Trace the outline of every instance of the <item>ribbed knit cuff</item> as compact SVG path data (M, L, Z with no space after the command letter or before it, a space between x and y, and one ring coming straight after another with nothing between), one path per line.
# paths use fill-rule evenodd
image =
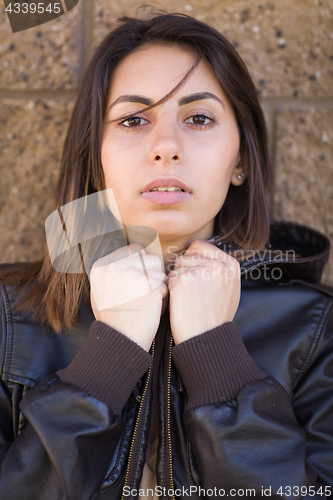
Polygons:
M257 367L245 347L236 324L231 321L220 326L187 340L173 347L172 356L184 383L188 397L187 409L195 407L234 399L241 388L254 381L269 377Z
M113 410L114 414L120 415L123 408L136 384L152 364L152 356L134 342L116 330L101 322L95 321L91 325L88 337L84 344L67 368L58 371L57 374L61 381L75 385L105 403Z

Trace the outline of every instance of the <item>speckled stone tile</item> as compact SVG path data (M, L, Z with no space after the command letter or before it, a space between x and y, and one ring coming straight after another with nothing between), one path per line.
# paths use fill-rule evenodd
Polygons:
M78 82L79 48L81 13L80 4L68 13L54 20L39 26L17 33L12 33L9 21L5 11L3 2L0 2L0 89L20 90L51 89L70 89L77 88Z
M333 96L333 5L331 0L252 0L208 0L204 2L197 0L156 0L148 3L169 12L183 12L214 26L233 43L248 66L260 94L264 97L314 97ZM115 19L123 13L134 15L136 8L143 3L137 0L95 0L95 18L94 41L95 46L103 38L114 24Z
M320 110L312 108L307 111L284 110L277 114L277 143L276 176L274 195L274 217L297 221L306 224L327 234L333 242L333 110ZM333 255L326 268L324 280L333 285Z
M45 243L45 231L44 226L45 220L52 210L52 200L54 187L57 179L63 143L70 115L73 105L73 101L37 100L6 99L0 105L0 237L1 245L0 262L31 261L42 257Z

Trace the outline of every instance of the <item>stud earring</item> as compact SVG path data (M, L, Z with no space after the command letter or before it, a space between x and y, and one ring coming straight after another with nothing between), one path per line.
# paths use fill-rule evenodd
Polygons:
M244 173L243 172L237 175L237 179L241 180L244 176Z

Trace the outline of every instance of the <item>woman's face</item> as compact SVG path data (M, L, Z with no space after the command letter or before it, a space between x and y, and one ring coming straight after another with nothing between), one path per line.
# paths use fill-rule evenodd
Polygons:
M162 98L176 86L193 64L195 56L189 52L175 46L164 46L152 44L138 50L124 59L117 67L113 74L103 135L101 155L106 188L112 188L123 224L131 226L147 226L155 229L158 233L160 240L166 242L181 238L189 243L196 239L207 239L213 235L214 219L224 202L231 180L238 184L235 168L239 160L239 134L233 110L218 81L207 63L201 61L184 85L167 101L147 111L143 109ZM181 188L185 191L159 192L150 189L167 186Z

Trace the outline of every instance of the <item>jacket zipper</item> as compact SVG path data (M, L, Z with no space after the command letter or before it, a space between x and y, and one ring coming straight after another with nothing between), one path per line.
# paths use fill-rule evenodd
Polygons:
M134 469L134 460L136 453L133 452L137 450L138 444L138 438L139 434L138 431L141 427L144 406L145 406L147 390L149 385L152 370L152 366L149 366L148 372L146 381L141 399L137 417L132 439L130 447L129 456L123 489L121 500L124 500L124 492L125 486L129 486L132 481ZM152 344L152 352L151 350L152 357L154 357L155 343L155 338Z
M168 347L167 357L166 384L166 450L165 465L166 473L167 491L174 490L173 476L172 459L171 437L170 420L170 401L171 369L171 354L173 339L170 329L170 339ZM174 500L174 495L170 496L168 494L168 499Z

